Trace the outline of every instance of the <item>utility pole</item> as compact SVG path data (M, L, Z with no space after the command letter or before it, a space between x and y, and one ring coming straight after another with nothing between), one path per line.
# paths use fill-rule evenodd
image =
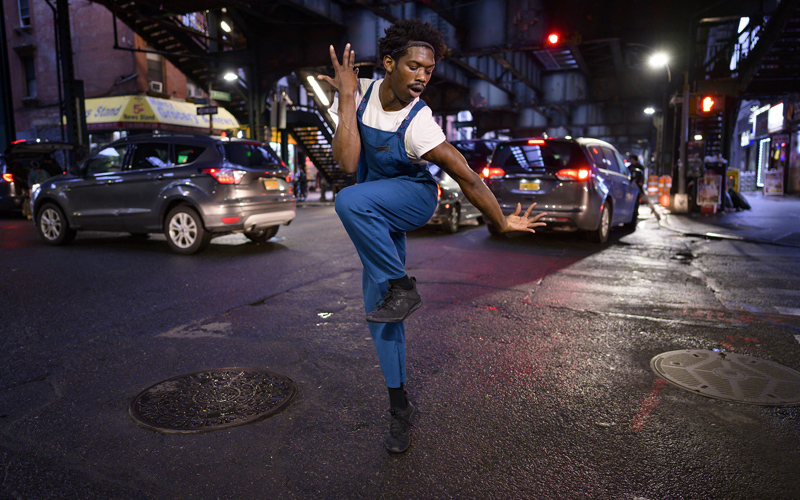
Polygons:
M6 37L5 25L4 2L0 1L0 152L4 151L16 138L13 103L13 98L11 90L7 40Z
M64 89L67 141L75 145L80 149L85 146L88 134L86 128L83 81L75 80L71 33L69 18L69 0L57 0L57 16L59 43L61 51L61 77ZM75 160L74 156L70 152L70 165L74 164Z

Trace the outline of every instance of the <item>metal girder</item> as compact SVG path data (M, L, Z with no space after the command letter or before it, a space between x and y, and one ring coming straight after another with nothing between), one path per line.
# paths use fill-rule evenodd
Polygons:
M535 91L539 94L543 93L540 87L539 87L518 69L506 60L502 55L498 54L493 54L491 57L502 67L509 71L513 75L520 81Z

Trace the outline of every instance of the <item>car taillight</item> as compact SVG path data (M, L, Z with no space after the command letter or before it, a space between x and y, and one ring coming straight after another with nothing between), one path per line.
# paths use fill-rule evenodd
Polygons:
M541 139L530 139L532 140L528 140L528 144L531 145L542 145L546 144L545 140Z
M13 175L10 173L6 173L2 175L2 179L7 182L9 183L13 182Z
M557 172L556 175L560 180L569 180L580 181L589 179L591 172L589 168L583 167L581 168L576 168L562 169Z
M437 197L440 198L441 198L442 194L442 190L441 186L437 184Z
M227 168L207 168L200 170L212 176L221 184L238 184L245 175L246 171Z
M505 172L503 169L495 167L485 167L481 173L481 177L486 179L501 178L505 176Z

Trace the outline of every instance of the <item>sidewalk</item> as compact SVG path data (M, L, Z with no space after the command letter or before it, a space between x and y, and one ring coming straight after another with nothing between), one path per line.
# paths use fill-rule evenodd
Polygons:
M297 206L312 206L329 205L333 203L333 193L330 191L326 192L326 200L322 201L320 198L320 193L317 189L316 191L309 191L309 192L305 200L301 201L297 201Z
M788 246L800 247L800 197L795 195L765 196L760 192L742 193L752 208L751 210L721 212L714 215L703 215L698 213L684 214L675 214L665 211L661 221L661 226L684 234L711 238L728 239Z

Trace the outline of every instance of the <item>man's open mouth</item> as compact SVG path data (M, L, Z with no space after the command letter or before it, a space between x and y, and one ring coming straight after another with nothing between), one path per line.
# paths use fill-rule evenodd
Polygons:
M414 92L420 94L423 92L425 87L422 85L412 85L408 87Z

